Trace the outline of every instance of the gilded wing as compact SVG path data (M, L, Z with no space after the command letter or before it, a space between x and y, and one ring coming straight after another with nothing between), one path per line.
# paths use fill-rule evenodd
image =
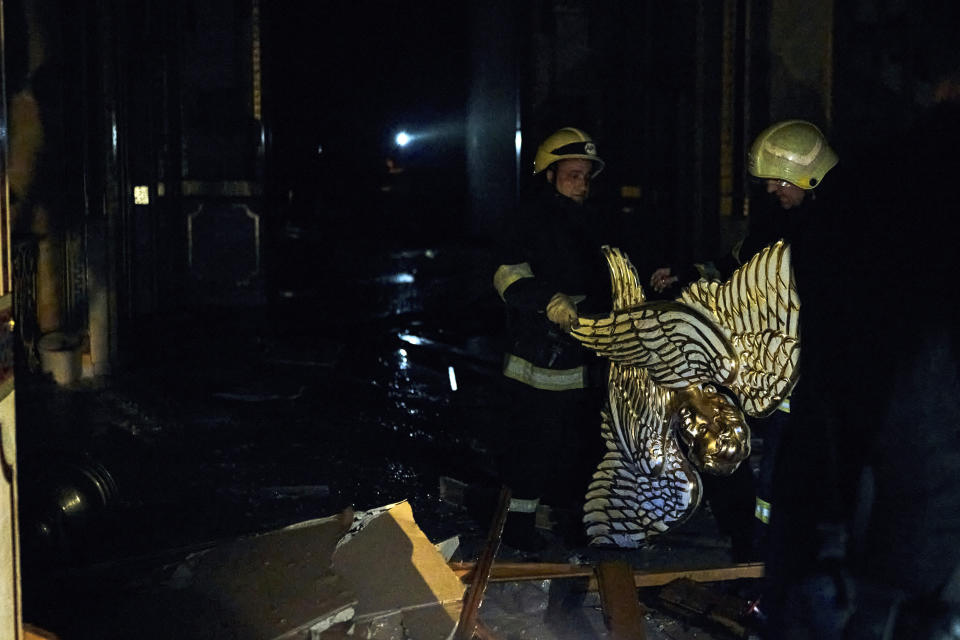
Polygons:
M613 311L606 317L580 316L578 327L571 334L585 346L613 362L645 368L654 382L671 389L680 389L710 381L724 385L735 377L736 361L732 347L723 333L707 315L682 303L669 301L647 302L633 265L619 249L604 246L603 251L609 266L613 291Z
M686 353L703 355L678 333L685 310L677 303L651 305L647 303L635 269L626 256L616 248L604 247L613 286L613 314L605 319L581 318L576 337L611 359L607 403L602 413L602 434L608 451L594 474L586 497L584 521L592 545L612 545L620 547L637 547L650 536L665 532L688 518L698 506L702 492L700 475L681 451L671 419L675 392L666 387L671 381L678 389L690 386L689 380L708 375L686 365ZM654 347L644 350L644 340L652 340ZM647 333L637 331L637 325L648 328ZM651 366L637 366L641 360ZM727 346L720 339L720 348Z
M652 301L612 313L604 317L581 317L572 335L586 347L611 360L625 365L645 368L656 383L671 389L682 389L692 385L713 381L722 385L729 384L736 376L736 360L734 348L718 326L701 312L685 304L671 301Z
M737 394L745 413L755 417L767 416L789 395L797 379L800 352L799 325L800 302L796 290L790 258L790 246L781 240L761 250L735 272L726 283L701 280L690 285L683 291L679 300L717 323L737 354L739 365L736 377L726 385Z
M602 250L607 262L611 277L613 305L613 310L623 310L645 302L645 296L635 268L629 260L618 248L605 245Z
M668 421L668 407L672 401L673 392L657 386L641 367L625 367L612 362L608 390L608 404L602 412L602 435L608 450L594 474L586 497L584 522L592 545L610 545L633 548L649 537L666 531L687 519L698 506L702 492L700 476L680 450L675 434Z

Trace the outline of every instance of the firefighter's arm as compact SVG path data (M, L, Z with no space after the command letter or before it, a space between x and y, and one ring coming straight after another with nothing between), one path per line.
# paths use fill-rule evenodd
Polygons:
M493 282L494 286L502 300L509 303L507 299L507 291L517 283L523 280L528 279L532 280L534 277L533 272L528 262L514 264L501 264L497 269L494 275ZM521 286L520 289L524 289L529 287ZM517 293L515 289L511 294Z
M575 302L570 296L557 291L557 287L535 277L529 263L501 264L494 275L494 285L501 298L510 306L546 313L548 319L567 330L574 326L578 317Z

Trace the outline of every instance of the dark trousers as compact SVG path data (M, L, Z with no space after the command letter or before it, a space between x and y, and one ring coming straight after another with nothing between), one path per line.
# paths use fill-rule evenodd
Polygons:
M782 431L790 415L777 411L764 419L751 421L751 426L764 443L758 465L751 464L752 460L745 460L731 476L715 476L708 473L701 473L704 489L704 498L715 516L720 532L731 537L733 558L740 562L765 559L768 526L755 516L758 498L772 504L773 472ZM758 468L755 476L754 467Z
M505 380L511 406L509 423L501 440L501 469L504 482L511 487L513 497L525 499L540 498L544 503L563 508L581 508L592 474L603 455L604 449L600 428L600 412L603 390L594 388L546 392L512 380Z

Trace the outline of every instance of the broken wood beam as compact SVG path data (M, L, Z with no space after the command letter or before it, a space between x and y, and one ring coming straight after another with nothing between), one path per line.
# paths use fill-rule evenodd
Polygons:
M510 562L495 562L492 568L490 576L490 582L503 582L565 578L588 577L593 575L593 567L589 565L576 565L565 563ZM451 569L462 581L467 582L471 581L476 562L458 562L447 563Z
M501 489L495 514L489 530L487 539L483 550L471 573L469 589L464 601L455 636L455 640L472 640L477 627L477 615L501 541L504 527L511 499L511 490L505 486Z
M485 625L479 618L476 622L476 628L474 632L474 638L477 640L501 640L501 638Z
M713 567L697 568L633 569L635 587L639 588L664 585L678 578L689 578L698 582L715 582L739 579L761 578L764 574L764 563L745 563ZM575 565L564 563L532 563L498 562L493 564L489 574L489 582L505 582L590 577L588 589L594 592L598 588L593 565ZM472 581L475 562L452 562L448 564L452 571L465 582Z
M625 561L600 562L595 572L605 622L613 640L646 640L644 620L644 608L639 601L632 569Z
M58 640L58 636L41 628L26 623L22 625L23 640Z

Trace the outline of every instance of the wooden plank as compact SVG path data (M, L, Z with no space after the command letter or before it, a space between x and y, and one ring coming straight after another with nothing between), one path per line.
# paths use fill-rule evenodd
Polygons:
M485 625L479 618L476 623L476 628L474 634L475 640L501 640L501 638Z
M661 586L679 578L689 578L698 582L715 582L738 579L751 579L764 577L764 563L746 563L703 568L678 568L651 570L634 569L634 580L637 587ZM560 563L506 563L494 563L490 573L489 582L503 582L590 577L589 590L597 590L597 583L594 574L594 568L590 565L575 565ZM449 565L456 575L465 581L471 580L475 562L453 562Z
M58 640L58 636L50 632L35 626L28 624L23 624L22 628L23 634L23 640Z
M490 528L484 549L472 572L471 586L464 602L455 636L455 640L472 640L477 627L477 618L478 612L500 544L511 498L511 490L505 486L500 491L497 508Z
M537 563L497 562L493 565L490 577L490 582L503 582L583 577L589 577L593 575L593 567L589 565L573 565L566 563ZM448 564L456 575L466 582L471 581L476 562L452 562Z
M639 601L631 567L624 561L601 562L595 571L605 622L614 640L646 640L646 636L643 615L643 608Z
M635 582L637 587L660 586L681 578L688 578L698 582L716 582L739 579L755 579L764 577L764 563L745 563L711 568L666 570L648 573L640 571L635 572Z

